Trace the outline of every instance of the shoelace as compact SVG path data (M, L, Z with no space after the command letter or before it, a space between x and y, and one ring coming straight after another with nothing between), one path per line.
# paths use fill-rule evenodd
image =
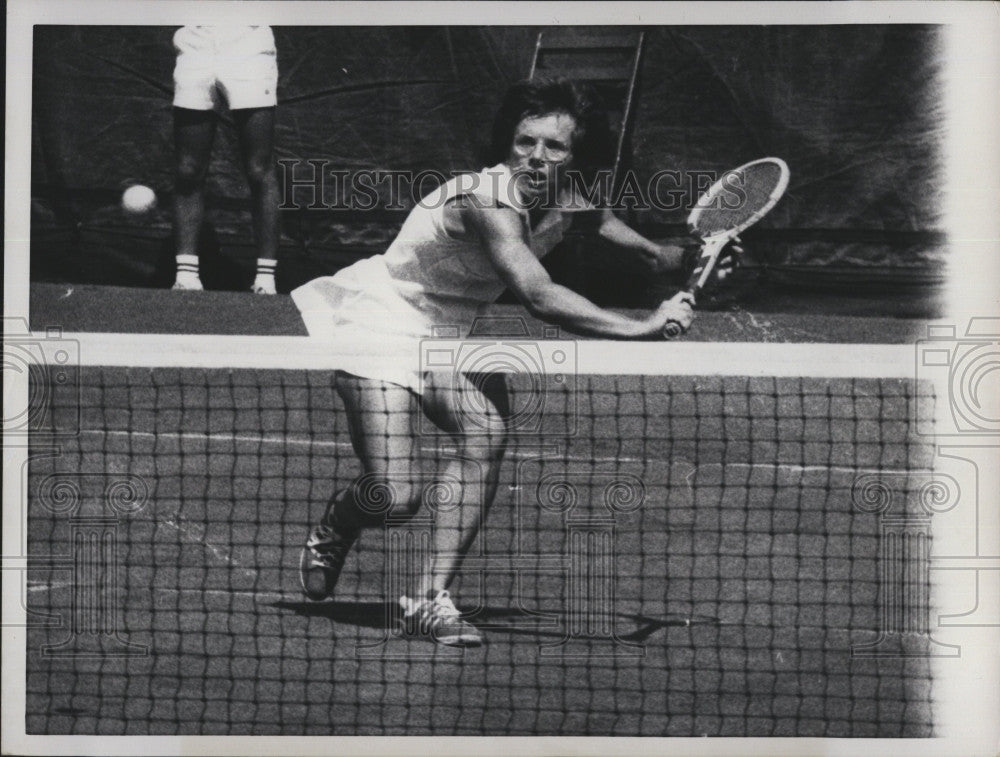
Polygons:
M308 546L317 554L325 558L335 558L348 551L354 540L345 538L335 533L332 528L324 524L320 524L315 527L310 536Z
M309 543L310 547L315 547L326 544L332 543L334 534L331 528L323 524L321 524L314 527L310 534Z
M455 617L459 617L460 613L454 604L447 590L441 590L432 601L434 611L441 616L450 618Z
M447 620L459 618L460 614L450 597L448 590L441 590L433 599L418 603L411 600L407 615L419 615L418 621L422 632L427 634L436 626Z

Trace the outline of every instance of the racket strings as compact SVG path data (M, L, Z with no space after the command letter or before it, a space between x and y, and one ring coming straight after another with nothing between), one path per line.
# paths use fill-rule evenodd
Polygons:
M696 224L696 230L704 236L709 236L742 226L767 208L783 178L782 168L776 163L762 162L727 172L723 180L704 199L704 206Z

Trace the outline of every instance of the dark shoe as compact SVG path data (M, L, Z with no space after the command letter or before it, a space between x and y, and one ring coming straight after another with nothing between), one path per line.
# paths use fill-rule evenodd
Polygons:
M307 597L314 601L321 601L330 597L338 580L348 554L358 536L358 530L351 533L342 533L325 524L320 524L313 528L301 553L300 562L300 579L303 590Z

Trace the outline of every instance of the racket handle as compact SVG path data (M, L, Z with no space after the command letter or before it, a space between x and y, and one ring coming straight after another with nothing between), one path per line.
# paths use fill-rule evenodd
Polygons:
M685 333L686 329L683 324L675 319L668 319L664 325L661 332L664 339L671 340ZM696 289L690 289L685 292L688 296L687 301L692 307L695 303Z
M723 234L703 239L702 248L696 265L689 278L687 285L687 291L693 298L700 292L714 268L721 251L730 240L729 236ZM670 320L663 327L662 334L665 339L674 339L686 331L682 324L674 320Z

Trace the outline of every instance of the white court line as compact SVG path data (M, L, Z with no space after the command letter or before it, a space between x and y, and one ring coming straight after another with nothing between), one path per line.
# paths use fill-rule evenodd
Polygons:
M222 547L218 547L205 539L203 534L200 536L191 534L193 527L181 524L185 522L179 518L177 522L169 519L157 523L174 528L181 534L193 536L190 543L199 543L212 553L219 560L241 570L246 575L256 578L259 574L258 570L241 565L237 560Z
M80 432L110 436L146 437L156 439L198 440L203 441L217 440L289 446L316 447L347 451L351 457L355 456L351 443L345 442L231 434L188 432L155 432L87 429ZM824 465L820 464L800 465L789 463L744 462L706 463L697 463L686 458L668 456L665 462L672 464L686 463L697 468L720 467L744 467L762 469L770 468L807 471L826 471L847 473L920 474L932 473L932 468L886 468ZM558 453L519 452L515 450L505 459L528 460L536 459L551 462L564 461L594 463L655 463L664 462L663 458L655 456L642 457L582 455L566 455ZM808 441L799 444L845 444L854 442ZM437 453L440 449L435 446L421 446L420 451L426 453ZM761 443L781 445L780 439ZM741 441L736 443L754 445L753 441ZM707 442L718 443L721 440L711 439ZM686 440L698 444L702 440ZM111 455L127 453L106 452ZM449 445L448 441L442 439L442 444ZM663 440L668 445L670 440ZM571 440L576 437L566 437ZM192 455L201 453L186 453Z

